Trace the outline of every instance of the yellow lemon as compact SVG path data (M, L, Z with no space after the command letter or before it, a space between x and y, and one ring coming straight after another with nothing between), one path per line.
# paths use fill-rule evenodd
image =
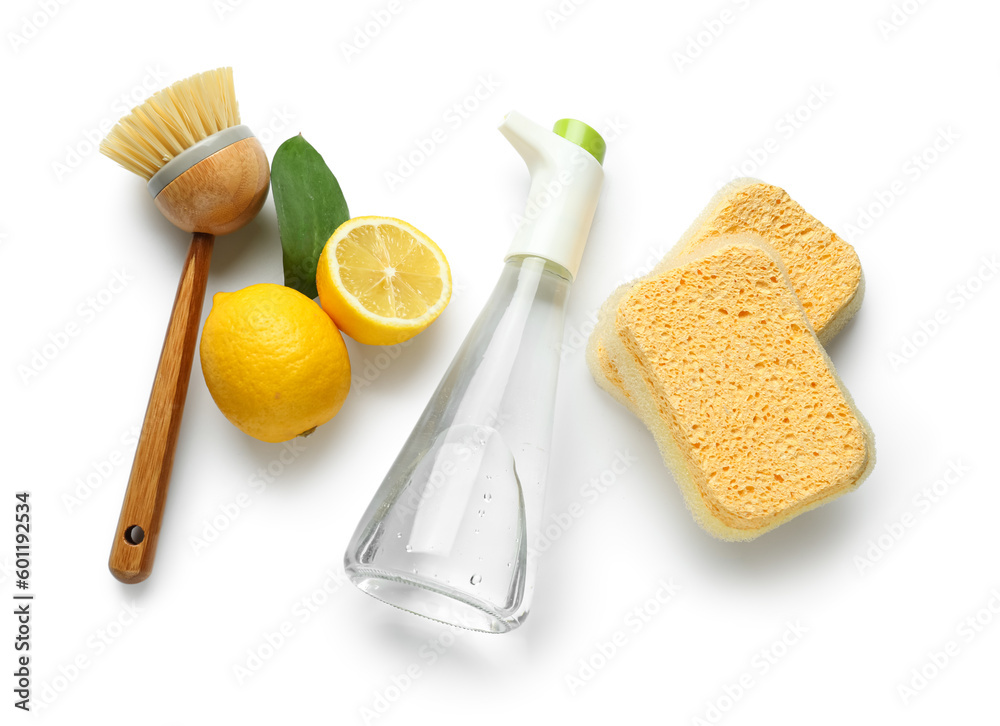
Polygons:
M359 342L374 345L392 345L407 340L424 330L443 311L451 297L451 274L446 258L435 243L410 224L394 218L369 216L350 219L339 227L328 240L319 259L317 273L317 287L321 304L340 329Z
M331 419L341 407L349 391L351 376L347 349L338 328L316 303L293 289L277 284L257 284L236 292L216 294L202 333L200 351L202 368L209 391L220 410L230 422L252 437L269 442L282 442L306 433Z

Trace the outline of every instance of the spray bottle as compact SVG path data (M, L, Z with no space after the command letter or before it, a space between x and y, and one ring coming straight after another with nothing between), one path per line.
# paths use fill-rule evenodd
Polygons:
M528 201L498 283L380 487L353 536L345 556L346 574L361 590L399 608L449 624L486 632L508 632L524 621L531 604L537 559L528 552L540 533L556 390L568 292L579 266L602 186L605 142L592 127L570 118L558 121L551 132L512 111L499 128L527 164L531 179Z

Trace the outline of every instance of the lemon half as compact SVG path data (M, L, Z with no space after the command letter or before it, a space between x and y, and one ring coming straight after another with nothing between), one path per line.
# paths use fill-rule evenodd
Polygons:
M342 331L361 343L376 345L391 345L405 341L421 332L437 318L449 302L452 288L450 268L442 251L430 238L408 223L389 217L368 216L352 218L338 227L326 244L318 262L317 287L322 307Z

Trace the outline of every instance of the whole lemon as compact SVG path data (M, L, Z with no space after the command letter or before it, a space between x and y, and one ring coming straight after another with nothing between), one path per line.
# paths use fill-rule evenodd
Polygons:
M349 391L351 376L348 353L340 332L328 315L313 301L293 289L278 284L257 284L236 292L216 294L201 336L200 357L205 381L216 404L228 420L250 436L266 442L282 442L306 433L331 419L341 407Z

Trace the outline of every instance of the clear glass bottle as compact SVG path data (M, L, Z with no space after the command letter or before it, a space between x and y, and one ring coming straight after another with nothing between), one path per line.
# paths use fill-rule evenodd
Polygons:
M516 628L527 615L532 597L536 559L527 557L528 546L541 527L554 407L567 299L600 191L603 140L599 155L568 136L549 132L512 113L501 128L527 160L533 177L528 209L544 210L521 226L495 289L381 485L352 538L345 556L346 575L364 592L407 611L469 629L499 633ZM555 233L559 220L545 219L550 209L567 216L568 233ZM596 133L578 121L568 131ZM553 177L565 180L561 191L549 183ZM577 177L554 176L578 168ZM539 190L549 194L547 203Z
M535 558L527 559L528 534L540 528L566 304L570 285L568 273L542 258L529 256L508 260L489 301L459 351L378 491L349 547L345 564L349 578L365 592L411 612L477 630L504 632L519 624L530 606Z

